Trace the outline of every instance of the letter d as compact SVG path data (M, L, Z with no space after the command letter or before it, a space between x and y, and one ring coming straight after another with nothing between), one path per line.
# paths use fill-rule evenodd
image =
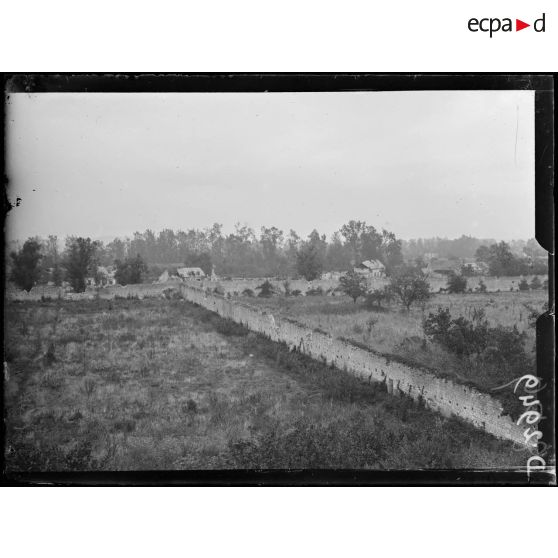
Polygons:
M533 27L536 32L545 32L545 13L543 13L541 18L535 20ZM540 29L538 26L538 25L540 21L542 25Z

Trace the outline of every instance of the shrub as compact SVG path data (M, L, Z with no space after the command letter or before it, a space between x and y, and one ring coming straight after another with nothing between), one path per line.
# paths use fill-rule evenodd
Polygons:
M283 283L284 290L285 292L285 296L290 296L291 292L290 286L290 282L287 280L286 279Z
M365 304L367 308L371 309L375 309L382 308L382 303L390 304L392 298L392 294L389 289L389 288L385 287L382 289L376 289L367 293L365 300Z
M266 280L266 281L257 287L255 288L259 290L260 290L258 297L268 298L273 296L274 292L274 288L272 284L269 280Z
M163 292L164 297L168 300L178 300L183 299L181 292L176 289L172 288L167 288L163 290Z
M315 288L312 288L306 291L306 295L309 296L321 296L325 293L324 292L321 286L319 286Z
M229 319L215 317L213 321L213 325L215 330L219 333L223 335L230 336L243 336L247 335L248 331L244 327Z
M242 291L242 295L245 296L250 297L254 297L255 295L254 291L251 289L247 288Z
M198 411L198 407L196 401L191 398L189 398L185 405L185 409L184 409L187 414L196 414Z
M478 292L482 293L486 293L487 292L487 288L486 285L482 279L479 282L479 283L475 290Z
M47 350L44 356L44 361L46 367L50 366L56 361L55 350L55 346L54 342L51 341L48 346Z
M532 280L530 284L530 288L533 290L537 290L541 288L542 286L542 284L540 280L536 275Z
M447 288L450 293L456 294L465 292L467 288L467 280L464 276L453 273L448 278L447 284Z
M301 295L303 293L298 289L296 289L290 292L291 296L295 296L296 297Z
M529 290L529 284L525 278L522 278L518 285L518 289L521 291L525 291Z
M484 309L474 309L471 321L463 317L452 318L448 308L439 308L436 314L431 313L423 322L424 333L433 341L443 346L449 351L461 357L472 357L481 364L490 366L496 369L508 372L524 373L532 364L529 359L524 347L526 336L525 332L519 332L516 326L511 328L502 326L491 327L485 317Z

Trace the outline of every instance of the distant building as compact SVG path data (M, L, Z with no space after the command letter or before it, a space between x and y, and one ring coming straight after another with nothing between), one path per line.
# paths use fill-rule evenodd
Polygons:
M367 260L354 267L354 271L367 277L381 277L385 276L385 266L381 261L377 260Z
M480 262L465 260L462 265L462 271L467 274L482 275L488 273L488 266L485 262Z
M165 270L159 277L156 282L159 283L165 283L169 280L170 276L167 270Z
M176 274L175 274L171 272L170 274L168 270L165 270L154 283L180 283L182 282L182 278Z
M186 267L182 268L178 268L177 271L178 276L183 279L200 278L205 277L205 274L201 268L197 267Z
M112 266L105 267L103 266L97 266L97 277L96 286L109 286L116 285L116 281L115 277L116 269Z
M445 275L460 274L462 263L458 260L453 260L442 258L433 258L428 264L425 270L427 274L432 274Z
M321 278L323 280L339 280L340 278L344 273L339 271L332 271L330 272L326 272L322 273Z

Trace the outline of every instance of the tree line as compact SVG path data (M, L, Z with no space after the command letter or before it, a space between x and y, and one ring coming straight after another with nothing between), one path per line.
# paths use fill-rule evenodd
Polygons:
M419 258L423 258L433 254L441 258L456 259L471 258L475 257L477 250L483 246L487 247L498 243L496 239L483 239L462 235L461 237L454 239L436 237L432 238L422 238L406 240L402 240L402 251L403 255L406 260L415 260ZM541 257L545 257L546 253L540 246L534 238L527 240L512 240L506 243L509 249L516 257L521 258L535 259Z
M66 280L77 293L85 290L87 277L98 279L98 266L116 265L116 280L119 284L140 283L150 271L148 265L157 266L169 265L199 267L208 275L213 271L220 277L303 277L310 281L319 278L323 272L334 271L344 272L365 260L380 260L385 266L388 277L404 263L404 243L391 232L384 229L380 231L363 221L350 220L329 238L314 229L307 238L301 238L292 228L287 235L276 227L262 227L259 236L247 225L237 224L231 234L224 234L220 223L202 230L192 229L186 232L166 229L157 234L150 230L134 233L132 238L116 238L107 244L82 237L67 237L61 252L57 236L50 236L46 239L29 238L21 249L10 252L10 279L22 289L29 290L36 284L48 284L60 285ZM525 242L522 256L513 251L508 243L503 242L486 245L470 236L455 240L456 246L476 246L474 254L477 261L485 263L491 276L511 276L547 273L546 263L538 259L542 250L534 240ZM424 260L418 256L414 261L418 268L424 266ZM436 244L423 243L422 248L434 248Z
M38 238L29 238L22 248L10 254L12 272L10 277L19 287L29 290L34 284L51 282L58 285L67 280L78 293L84 290L86 277L94 277L98 266L117 265L117 278L127 282L145 274L149 265L181 265L200 268L208 275L214 270L220 277L304 277L309 280L317 278L325 271L344 271L365 260L379 259L389 271L402 263L401 242L393 233L384 229L380 231L363 221L350 220L329 238L314 229L307 238L301 238L292 228L287 235L276 227L262 227L258 236L248 225L237 224L231 234L224 234L220 223L202 230L192 229L186 232L166 229L157 234L150 230L134 233L132 238L116 238L107 244L87 238L67 237L64 250L60 254L57 237L51 235L45 240Z
M61 254L58 247L58 239L54 236L50 236L46 241L36 238L29 238L20 250L10 252L10 268L9 279L22 289L28 291L37 284L45 284L50 283L60 287L65 280L76 292L85 292L88 278L93 278L98 284L101 279L101 271L102 243L81 237L67 237L64 250ZM116 267L115 278L118 283L124 285L134 283L141 283L144 276L147 271L147 265L138 254L135 258L116 259L113 263Z
M132 238L117 238L104 247L107 261L139 255L149 264L165 264L178 263L202 268L206 274L210 274L213 267L219 276L244 277L291 276L297 273L301 265L301 250L310 270L310 274L325 271L344 271L353 263L368 259L380 259L387 267L402 263L401 242L393 233L384 229L380 231L363 221L350 220L329 238L314 229L306 239L292 229L286 232L274 226L261 228L258 235L253 228L238 222L231 233L225 235L222 225L216 223L205 229L191 229L186 231L166 229L157 234L150 230L134 233Z

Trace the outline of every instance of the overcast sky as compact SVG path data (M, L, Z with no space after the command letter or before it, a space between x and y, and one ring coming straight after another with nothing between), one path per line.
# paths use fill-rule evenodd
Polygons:
M204 228L217 221L227 233L237 221L256 228L274 225L287 232L292 228L304 236L314 228L329 235L350 219L364 220L378 228L389 228L400 238L473 236L502 239L534 237L534 95L531 91L443 92L403 92L180 94L10 94L7 113L7 166L10 201L21 198L21 204L10 213L7 223L9 238L24 239L32 235L125 236L144 230Z

